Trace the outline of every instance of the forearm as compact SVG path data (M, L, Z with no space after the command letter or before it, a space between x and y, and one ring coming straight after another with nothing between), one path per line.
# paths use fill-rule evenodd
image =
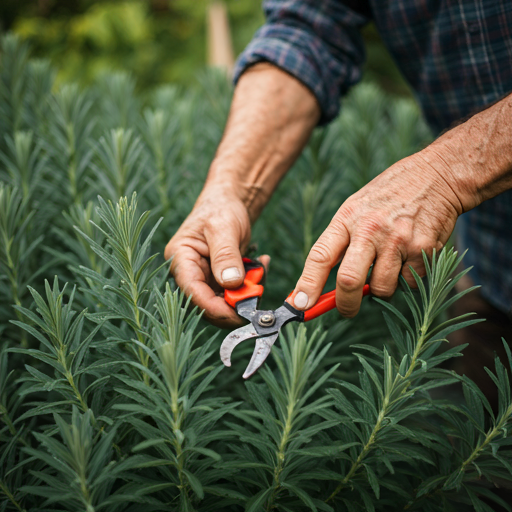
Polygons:
M438 168L458 197L463 211L468 211L484 201L512 188L512 95L509 95L494 105L470 118L470 119L442 135L431 145L422 152L430 163Z
M276 188L279 182L301 152L320 116L320 109L314 96L307 88L294 78L270 64L262 63L252 67L242 75L237 85L224 135L209 172L205 186L199 200L206 195L219 194L226 196L234 195L242 200L247 208L252 222L256 219Z

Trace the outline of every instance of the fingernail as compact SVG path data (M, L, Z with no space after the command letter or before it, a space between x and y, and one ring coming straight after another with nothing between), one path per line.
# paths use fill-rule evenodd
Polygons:
M227 282L239 279L241 276L239 269L235 267L224 269L221 275L221 277L223 282Z
M306 307L308 303L309 299L307 294L301 291L296 294L296 295L294 299L294 306L299 309L302 309Z

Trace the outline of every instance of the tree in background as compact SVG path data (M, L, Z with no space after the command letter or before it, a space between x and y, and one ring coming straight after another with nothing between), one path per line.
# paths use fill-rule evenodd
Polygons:
M208 39L207 43L208 57L208 65L226 69L229 77L232 73L234 68L234 62L233 47L231 37L231 31L225 2L220 0L215 0L210 3L208 10Z
M63 0L24 0L20 2L9 0L0 9L4 29L11 28L23 38L31 42L36 55L49 58L59 66L58 83L77 79L83 83L91 83L100 72L115 70L128 70L136 76L138 88L146 88L160 83L171 82L188 83L207 62L206 25L209 0L168 0L100 1L85 0L74 2ZM253 0L226 0L235 55L241 51L264 20L260 3Z
M111 0L107 1L89 0L1 0L0 5L0 30L12 29L24 39L30 41L36 56L49 58L59 69L57 83L77 80L83 84L91 84L100 73L115 70L129 70L136 78L138 88L143 89L167 82L190 83L207 62L211 48L207 50L207 10L211 0ZM379 82L387 91L409 95L409 90L380 39L374 27L370 25L364 31L368 52L366 76ZM240 53L264 21L260 0L225 0L229 18L233 48L235 56Z

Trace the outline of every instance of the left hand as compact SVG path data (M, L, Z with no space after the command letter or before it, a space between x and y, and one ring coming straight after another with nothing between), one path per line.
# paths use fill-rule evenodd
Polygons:
M344 317L354 317L359 310L364 286L370 266L374 263L370 284L372 294L382 298L390 297L397 287L399 274L403 275L410 285L416 286L409 265L421 276L426 275L421 250L430 254L433 248L440 250L448 240L454 228L457 218L463 211L463 206L454 188L448 181L449 172L440 157L427 149L397 162L345 201L309 253L303 272L289 301L300 311L313 306L320 296L331 269L341 260L341 264L337 273L336 298L337 309Z

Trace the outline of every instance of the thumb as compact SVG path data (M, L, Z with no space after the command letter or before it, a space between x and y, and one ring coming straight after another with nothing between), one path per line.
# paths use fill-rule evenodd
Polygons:
M224 288L233 289L242 285L244 280L245 272L241 254L239 241L235 233L231 230L222 230L222 234L210 232L206 233L206 240L210 254L210 261L212 272L217 283Z

